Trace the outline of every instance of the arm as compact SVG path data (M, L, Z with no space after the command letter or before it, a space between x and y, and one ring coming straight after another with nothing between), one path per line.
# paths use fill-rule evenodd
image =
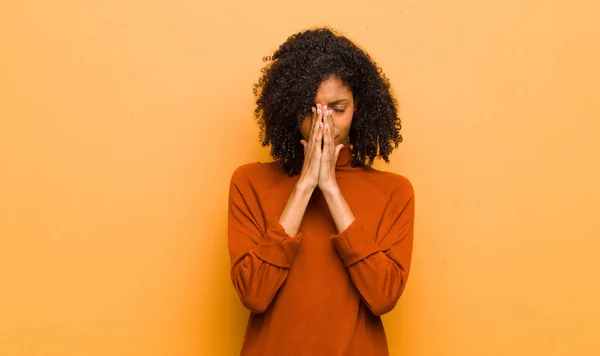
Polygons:
M296 255L302 237L298 231L312 193L317 185L319 174L321 155L321 142L323 135L322 110L313 107L309 137L300 141L304 148L304 160L300 176L281 214L271 226L262 227L260 223L263 216L255 191L238 167L231 179L228 222L228 243L231 259L231 276L233 284L243 304L255 313L261 313L265 311L286 279Z
M360 220L356 220L338 188L329 189L325 195L326 199L339 233L331 238L364 302L374 315L383 315L394 308L404 289L408 276L411 259L413 239L414 213L414 193L411 185L406 180L407 185L391 196L383 216L380 228L381 236L376 243L376 237L373 232L365 230Z
M262 313L267 309L279 289L286 279L296 255L301 239L301 235L298 230L312 191L300 184L293 191L279 219L265 230L260 222L262 215L254 189L247 183L247 178L241 177L238 169L232 176L230 187L228 221L228 244L231 260L231 279L241 301L247 308L256 313Z
M278 220L280 224L285 230L287 234L292 236L297 234L311 196L315 187L311 187L299 181L295 187L286 204L283 211Z

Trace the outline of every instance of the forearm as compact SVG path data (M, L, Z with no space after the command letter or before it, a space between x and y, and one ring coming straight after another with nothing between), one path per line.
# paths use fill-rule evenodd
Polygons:
M350 227L340 234L332 236L332 241L347 268L353 282L360 293L367 307L376 315L382 315L393 309L405 287L411 259L412 233L405 234L394 246L383 251L376 244L373 236L365 230L361 223L355 221Z
M330 187L323 189L323 193L330 211L338 232L339 233L347 229L349 225L353 222L355 218L350 208L337 185L331 185Z
M288 235L292 236L296 236L297 234L314 188L304 184L300 180L294 188L279 218L280 225L284 228Z
M351 278L370 310L376 315L380 315L392 310L405 287L411 262L414 224L414 203L412 189L408 198L390 198L395 200L383 214L384 218L379 226L379 230L366 229L360 218L353 221L336 235L332 236L332 241L349 272ZM344 209L333 208L333 203L337 198L333 194L331 210L333 216L340 215L340 221L344 218ZM375 231L379 231L383 236L377 237Z

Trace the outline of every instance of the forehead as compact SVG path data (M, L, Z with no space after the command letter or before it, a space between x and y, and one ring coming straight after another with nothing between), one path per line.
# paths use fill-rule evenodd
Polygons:
M352 100L352 93L349 87L343 84L339 79L333 77L323 81L320 85L315 96L315 100L317 103L326 104L334 101L346 99L348 100Z

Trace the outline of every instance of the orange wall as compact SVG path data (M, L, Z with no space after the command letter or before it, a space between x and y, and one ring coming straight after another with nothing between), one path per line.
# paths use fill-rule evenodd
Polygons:
M412 277L398 308L385 317L392 355L470 356L493 355L600 355L599 259L600 241L600 103L600 26L596 18L600 5L586 0L530 1L351 1L247 2L226 0L213 2L116 0L95 2L63 1L4 1L0 8L0 355L105 355L235 355L241 344L247 316L229 281L226 236L227 191L230 174L241 163L267 158L267 151L259 147L256 126L252 119L252 85L258 77L262 59L290 34L311 25L330 24L365 46L387 72L401 101L405 140L389 165L378 163L377 167L401 173L412 179L417 195L416 239Z

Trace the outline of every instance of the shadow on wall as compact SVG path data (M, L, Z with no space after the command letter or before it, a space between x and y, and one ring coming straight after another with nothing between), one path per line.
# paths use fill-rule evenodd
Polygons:
M208 338L210 354L234 355L239 354L250 312L242 305L231 281L230 274L230 261L227 246L227 226L225 218L225 223L217 230L218 242L214 251L212 260L214 264L211 269L210 284L211 293L209 293L210 302L209 300L208 320L204 320L205 324L210 326Z
M233 286L230 275L231 267L227 243L227 204L224 204L225 208L219 215L224 217L223 222L216 230L217 242L209 254L213 263L211 267L211 275L209 276L208 311L204 324L208 326L209 335L207 335L208 348L207 352L211 354L234 355L239 354L242 344L248 320L251 312L243 306ZM229 167L230 172L225 175L230 178L234 170L242 164L259 161L264 162L274 161L270 155L270 147L261 147L257 135L256 145L244 148L250 158L243 159ZM223 185L227 190L221 195L228 198L229 181Z

